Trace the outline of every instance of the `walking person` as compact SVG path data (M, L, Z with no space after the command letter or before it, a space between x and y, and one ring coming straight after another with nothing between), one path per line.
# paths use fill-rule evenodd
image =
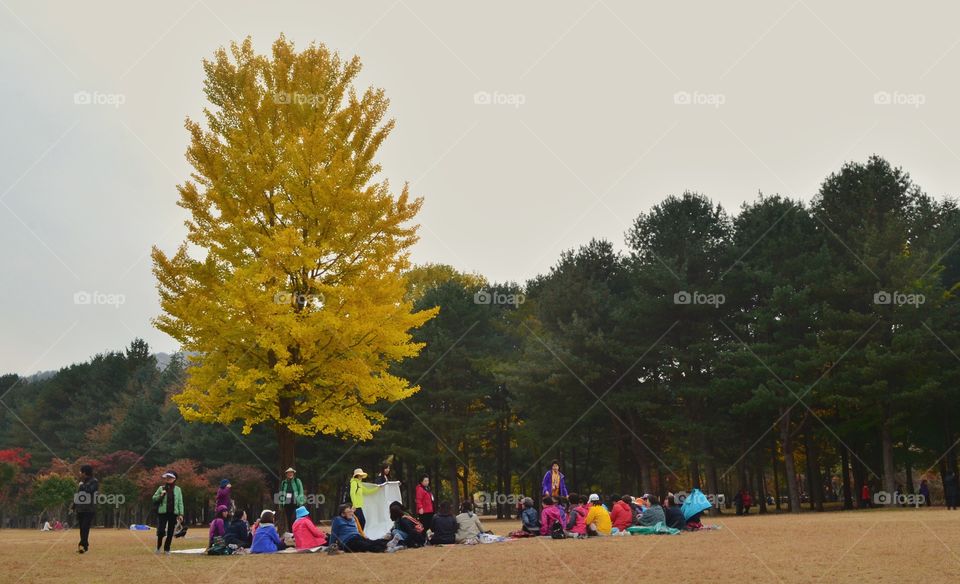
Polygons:
M542 483L541 495L553 497L555 499L568 496L568 492L565 483L565 476L560 471L560 466L557 460L551 461L551 468L544 476Z
M430 529L432 524L432 520L434 513L434 496L430 488L430 478L425 474L416 488L416 501L417 513L420 521L426 529Z
M98 489L98 481L93 475L93 467L87 464L82 466L80 470L80 480L77 492L74 497L73 509L76 513L80 534L80 539L78 544L77 553L86 553L89 549L89 532L96 514L96 500Z
M928 482L926 479L922 479L918 491L920 496L923 497L922 505L930 507L931 503L930 492Z
M220 481L220 485L216 493L215 502L215 507L225 506L232 514L234 510L232 499L232 485L229 479L224 478Z
M184 512L182 489L175 484L177 477L177 473L170 469L160 477L165 481L157 490L152 497L153 503L158 505L157 510L158 521L156 554L161 553L161 544L165 554L169 555L172 541L178 520L182 520Z
M295 512L298 507L305 505L306 500L302 483L300 479L296 476L296 470L291 467L286 469L285 473L285 477L281 482L279 491L276 503L280 509L286 522L283 527L288 531L292 531L292 526L295 520Z

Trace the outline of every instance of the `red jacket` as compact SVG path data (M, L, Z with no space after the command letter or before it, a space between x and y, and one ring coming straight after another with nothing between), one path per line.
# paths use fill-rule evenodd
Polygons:
M433 498L433 494L425 489L422 484L418 484L416 488L416 510L418 514L425 513L433 513L434 509Z
M307 549L316 547L326 545L327 541L326 535L318 529L309 516L305 516L295 521L292 527L292 531L295 541L296 549Z
M613 508L610 513L612 525L622 531L632 525L633 515L631 506L619 499L613 506Z

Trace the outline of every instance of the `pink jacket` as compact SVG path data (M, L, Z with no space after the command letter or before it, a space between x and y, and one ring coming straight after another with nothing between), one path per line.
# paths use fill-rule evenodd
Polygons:
M551 527L555 521L558 521L565 526L565 514L561 507L555 504L553 505L545 506L541 512L541 518L540 535L549 535Z
M326 545L327 541L326 535L318 529L309 516L305 516L295 521L292 527L292 531L297 549L307 549Z

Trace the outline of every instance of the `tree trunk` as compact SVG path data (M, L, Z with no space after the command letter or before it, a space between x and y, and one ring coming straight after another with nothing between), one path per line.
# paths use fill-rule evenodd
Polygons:
M883 487L886 492L892 495L896 489L895 469L893 452L892 421L888 415L882 425L881 437L882 445L883 467Z
M784 411L781 407L780 435L783 448L785 474L791 513L800 513L800 500L796 478L796 470L793 449L793 441L791 431L791 415L789 411Z
M842 508L845 510L853 510L853 500L851 491L850 474L849 453L847 447L841 443L838 447L841 453L841 467L842 489L843 503Z
M821 512L824 510L823 503L823 497L822 478L820 474L820 469L818 461L818 452L809 425L804 432L804 446L807 464L806 465L809 478L808 482L810 493L810 508Z
M773 481L775 502L775 506L778 512L781 511L781 499L779 475L778 470L779 467L776 446L776 439L774 438L771 451L772 457Z
M295 434L285 425L278 422L275 426L278 448L279 462L278 477L283 477L285 469L295 466Z
M452 507L457 510L460 506L459 487L459 478L457 461L451 457L448 470L452 493L451 494Z

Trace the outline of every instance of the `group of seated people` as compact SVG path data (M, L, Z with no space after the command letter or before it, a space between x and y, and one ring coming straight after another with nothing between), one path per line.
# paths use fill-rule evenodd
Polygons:
M246 512L240 511L232 519L226 506L218 506L215 518L210 522L208 550L223 546L248 549L250 553L274 553L292 547L302 550L328 546L342 552L385 552L434 545L478 542L481 533L487 533L470 502L463 502L460 514L453 516L450 502L440 502L438 514L433 517L432 524L428 527L407 511L398 500L389 505L390 518L394 523L392 528L384 537L377 539L367 538L351 504L340 505L337 516L332 519L330 535L319 529L310 517L309 510L303 506L296 509L296 518L286 539L279 534L274 523L276 516L272 510L264 510L252 526L248 525Z
M444 501L439 504L437 514L433 517L430 525L426 526L404 508L398 500L389 505L390 518L394 523L393 528L381 539L371 539L367 538L355 517L353 507L349 504L342 504L338 509L338 514L333 520L331 526L331 540L344 552L390 552L407 548L420 548L426 545L438 545L464 543L477 543L482 532L487 534L471 502L463 502L458 515L453 516L450 502Z
M517 537L534 536L577 537L601 536L624 532L631 526L654 526L659 523L674 529L700 529L700 512L687 520L671 494L666 497L662 505L658 496L647 494L637 498L627 495L613 496L605 506L598 494L594 493L586 497L572 493L567 497L545 496L542 501L542 509L538 512L531 497L524 498L521 515L522 529L510 535Z

